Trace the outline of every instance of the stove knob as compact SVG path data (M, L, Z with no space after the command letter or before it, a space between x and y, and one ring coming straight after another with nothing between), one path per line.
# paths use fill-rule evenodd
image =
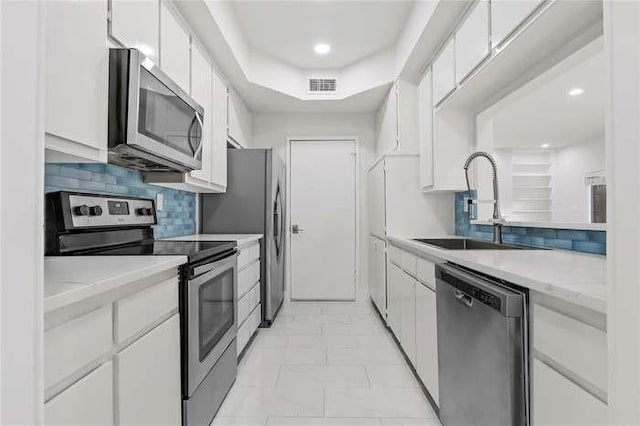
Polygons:
M141 216L150 216L154 213L153 212L151 208L146 208L142 207L137 209L137 214Z
M96 206L90 207L89 210L91 216L101 216L103 212L101 206L97 205Z
M148 216L152 216L153 214L153 209L151 208L146 208L145 210L145 214Z
M74 208L74 211L75 215L82 216L88 216L91 214L89 206L85 205L81 205Z

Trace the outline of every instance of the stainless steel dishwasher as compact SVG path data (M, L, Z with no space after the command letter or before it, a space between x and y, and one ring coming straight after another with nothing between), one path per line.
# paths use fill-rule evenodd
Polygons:
M436 266L437 302L437 334L438 338L440 413L442 424L451 426L476 425L496 426L529 424L529 408L527 291L451 264L444 264Z

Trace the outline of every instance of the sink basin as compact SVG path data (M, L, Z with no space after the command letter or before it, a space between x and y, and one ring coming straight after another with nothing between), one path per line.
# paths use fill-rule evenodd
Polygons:
M415 239L413 240L424 244L431 245L445 249L452 250L511 250L534 249L539 249L541 248L528 246L507 244L498 244L488 241L465 238L442 238L438 239Z

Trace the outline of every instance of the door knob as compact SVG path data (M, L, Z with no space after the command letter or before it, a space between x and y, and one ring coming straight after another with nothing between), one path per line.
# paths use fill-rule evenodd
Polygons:
M292 225L292 233L296 234L300 233L304 231L300 226L296 224L297 225Z

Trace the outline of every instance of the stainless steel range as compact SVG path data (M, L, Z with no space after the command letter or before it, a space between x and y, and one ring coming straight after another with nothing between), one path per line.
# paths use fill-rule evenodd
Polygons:
M146 199L66 192L55 192L46 195L46 255L187 255L188 262L181 267L180 300L183 425L201 425L210 423L235 380L237 369L236 333L237 329L237 242L185 241L159 241L153 239L153 226L157 222L154 201Z

